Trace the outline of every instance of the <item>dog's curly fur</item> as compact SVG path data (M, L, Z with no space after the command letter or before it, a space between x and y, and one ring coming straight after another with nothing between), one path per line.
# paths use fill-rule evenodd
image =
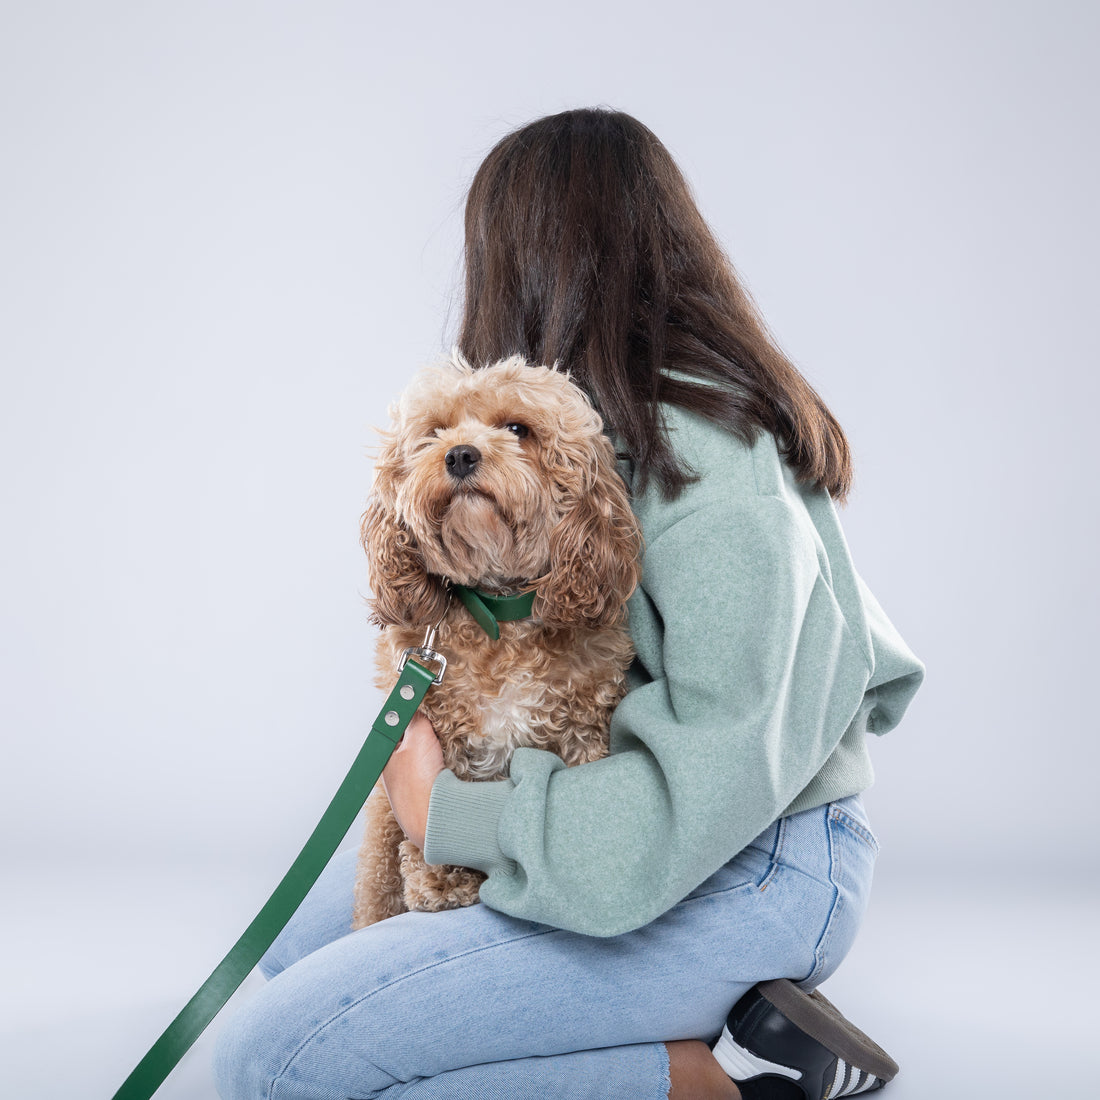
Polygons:
M521 745L551 750L571 766L605 756L610 713L622 696L632 654L624 607L639 578L641 536L599 416L582 391L561 372L514 357L475 371L456 354L449 362L422 371L391 412L394 423L383 439L362 531L372 586L372 620L382 627L377 654L378 688L390 690L404 649L422 644L425 628L442 620L435 645L448 659L445 682L430 690L422 708L441 740L445 764L462 780L485 780L506 776L513 749ZM360 928L407 910L438 910L474 904L484 875L471 869L427 865L420 850L402 836L380 783L367 802L367 826L358 861L353 927ZM447 580L500 593L538 588L530 619L500 623L500 640L492 641L461 603L448 596ZM480 453L474 471L462 479L447 471L446 454L464 444Z

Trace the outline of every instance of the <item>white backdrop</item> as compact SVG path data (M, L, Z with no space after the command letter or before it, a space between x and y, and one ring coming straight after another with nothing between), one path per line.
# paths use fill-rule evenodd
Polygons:
M902 727L873 746L879 780L866 799L884 847L879 876L909 882L946 863L962 877L1097 883L1097 721L1091 700L1097 644L1095 423L1098 212L1097 8L1080 3L682 3L670 9L569 0L541 9L485 1L429 8L349 3L45 3L0 8L0 588L2 592L0 832L4 873L70 884L91 873L123 890L143 868L189 867L207 891L202 905L108 912L122 939L182 908L213 942L250 916L316 822L376 711L357 524L369 485L372 430L411 371L453 342L460 304L461 203L474 167L504 131L570 105L609 104L637 115L668 144L779 339L846 426L856 456L856 488L842 516L857 565L929 673ZM32 891L15 910L27 951L81 923L74 885L59 911Z

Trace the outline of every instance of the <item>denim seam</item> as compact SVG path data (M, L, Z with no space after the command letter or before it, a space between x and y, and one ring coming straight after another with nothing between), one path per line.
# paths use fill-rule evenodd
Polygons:
M781 857L785 843L787 828L787 821L785 817L778 820L777 835L775 845L770 860L770 865L766 873L756 888L761 892L765 891L779 869Z
M824 968L825 962L825 950L834 922L843 908L843 896L838 884L842 871L840 847L836 842L836 838L832 826L832 812L830 811L827 833L830 851L830 885L834 893L834 898L821 935L814 949L814 966L809 975L803 980L809 982L814 981Z
M381 985L353 1001L319 1025L306 1037L290 1055L285 1064L274 1077L267 1092L267 1100L274 1100L275 1089L300 1053L324 1030L350 1011L379 993L410 978L470 956L555 932L553 928L548 927L541 930L468 950L441 960L436 961L399 976Z
M759 890L754 881L750 879L732 885L719 888L702 894L694 893L683 898L680 902L676 903L676 908L734 893L738 891Z

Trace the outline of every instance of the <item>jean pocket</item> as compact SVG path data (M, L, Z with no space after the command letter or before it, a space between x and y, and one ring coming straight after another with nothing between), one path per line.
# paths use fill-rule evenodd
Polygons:
M868 821L860 800L854 796L829 804L829 818L831 825L834 823L842 827L869 847L873 855L877 856L880 850L880 845Z
M688 899L749 888L759 890L763 889L776 868L786 824L781 818L689 894Z

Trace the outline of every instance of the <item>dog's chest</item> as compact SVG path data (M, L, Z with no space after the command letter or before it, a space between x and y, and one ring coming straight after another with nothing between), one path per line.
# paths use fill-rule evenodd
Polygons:
M461 754L469 779L488 779L507 774L510 760L515 747L539 745L545 742L539 728L546 718L549 702L545 688L530 673L515 675L499 686L495 694L485 693L483 687L476 713L475 725L462 740Z
M476 623L445 624L436 645L448 660L443 682L429 691L421 707L440 740L445 764L459 779L486 780L507 776L515 748L530 747L553 752L570 765L606 755L609 714L623 693L623 672L629 660L629 639L624 630L581 637L572 634L547 639L530 623L503 623L499 641L486 640ZM379 688L384 688L405 647L420 642L411 630L385 634L379 653Z

